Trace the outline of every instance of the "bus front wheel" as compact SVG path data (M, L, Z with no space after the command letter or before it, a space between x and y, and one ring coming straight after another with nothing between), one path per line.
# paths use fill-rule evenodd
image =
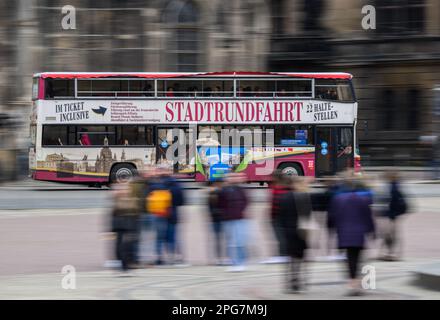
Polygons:
M137 174L136 168L133 165L129 164L117 164L112 168L110 176L110 182L113 183L122 183L127 182L133 179Z
M290 176L302 176L304 175L302 169L299 164L295 163L282 163L278 168L282 173Z

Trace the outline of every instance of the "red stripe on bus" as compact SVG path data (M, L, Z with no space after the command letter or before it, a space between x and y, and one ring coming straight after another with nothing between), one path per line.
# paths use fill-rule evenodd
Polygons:
M256 72L236 71L238 72L229 71L227 72L214 72L198 73L194 74L190 73L186 74L178 73L173 74L169 73L164 74L160 73L155 74L153 73L146 74L146 73L77 73L41 73L41 78L66 79L97 78L120 77L128 77L149 78L153 79L187 77L212 76L233 76L237 75L246 76L246 75L251 76L257 75L266 76L283 76L299 78L331 79L351 79L353 75L345 73L291 73L269 72Z
M72 176L68 177L59 177L57 172L51 171L38 170L33 172L33 178L36 180L60 181L67 182L108 182L108 177L86 176L84 176L76 174L72 174Z

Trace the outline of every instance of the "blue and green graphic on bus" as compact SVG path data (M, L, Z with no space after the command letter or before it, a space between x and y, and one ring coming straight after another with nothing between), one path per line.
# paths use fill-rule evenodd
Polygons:
M245 158L247 148L243 147L232 147L210 146L200 146L196 149L198 154L197 161L197 171L205 175L206 179L210 181L221 179L229 172L233 171L238 172L242 171L247 168L248 162L246 156Z

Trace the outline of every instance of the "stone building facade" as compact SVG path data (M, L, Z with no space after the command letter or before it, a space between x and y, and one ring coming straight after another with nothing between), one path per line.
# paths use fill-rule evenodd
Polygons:
M266 71L344 71L354 74L359 104L358 136L365 164L425 164L430 158L430 147L420 143L420 136L433 135L433 87L440 82L440 2L433 0L164 0L110 0L104 1L82 0L18 0L0 2L0 41L2 45L0 59L0 104L2 109L18 113L26 123L30 111L31 75L36 72L49 71L212 71L239 70ZM361 25L363 5L375 5L378 22L375 30L364 30ZM62 7L67 4L76 7L76 30L62 29Z
M272 17L278 17L271 34L271 49L268 59L268 69L273 70L289 70L293 69L310 70L344 71L352 73L359 103L358 124L358 135L364 164L385 165L427 165L432 157L432 145L425 143L423 137L437 135L433 111L433 88L440 83L440 2L433 0L371 0L367 1L333 0L274 0ZM376 10L376 29L363 30L361 23L363 17L362 8L367 5L373 5Z

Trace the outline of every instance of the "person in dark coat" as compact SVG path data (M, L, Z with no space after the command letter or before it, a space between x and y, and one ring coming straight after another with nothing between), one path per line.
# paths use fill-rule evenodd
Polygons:
M291 189L281 197L279 215L280 223L286 242L286 249L290 259L287 268L287 280L288 278L287 289L287 293L299 293L304 287L303 280L301 276L301 270L307 247L307 231L302 224L302 221L307 221L311 215L311 203L309 194L301 188L302 184L299 177L289 177L291 181Z
M211 223L214 235L215 257L216 261L215 264L220 265L222 264L223 252L223 245L222 238L223 234L222 221L222 207L220 203L220 195L222 184L223 183L219 180L212 182L209 188L208 199L208 205L211 221Z
M371 208L372 200L370 194L366 192L359 179L351 177L345 181L346 187L345 192L334 196L330 205L329 216L329 223L336 230L339 248L346 250L349 275L349 295L357 295L361 293L361 282L358 278L359 261L361 260L362 249L364 249L367 235L375 233L375 227Z
M179 207L184 205L184 194L183 189L177 179L170 175L165 177L165 183L170 191L172 195L172 203L170 216L168 218L167 231L167 235L168 253L173 257L172 259L174 263L183 263L183 259L180 244L178 240L178 235L179 211L178 213Z
M228 271L245 271L245 263L247 256L246 248L247 244L247 221L245 215L245 210L248 204L248 199L245 190L240 185L246 178L240 173L229 173L226 179L226 183L220 193L221 214L222 224L224 228L227 242L228 255L233 265Z
M286 247L286 242L282 227L280 223L280 219L279 215L281 204L281 200L283 196L291 190L291 186L289 185L291 181L287 175L282 174L281 170L276 170L273 175L273 179L271 185L271 197L270 220L271 224L278 246L277 251L278 255L270 259L269 262L277 263L280 262L287 262L286 259L288 255Z
M396 171L391 171L386 176L388 182L389 194L387 204L384 215L387 219L387 229L383 239L383 243L387 251L382 258L384 261L395 261L399 259L399 254L397 254L396 249L399 245L400 241L399 242L398 222L400 217L408 211L407 201L402 191L401 191L399 175Z
M336 247L337 247L336 242L336 233L331 224L329 220L329 214L330 204L335 196L344 192L344 187L341 181L341 177L330 178L326 181L327 185L326 192L325 190L324 196L326 204L325 206L325 210L327 214L326 228L327 232L327 258L329 261L340 260L345 260L345 255L341 252L337 252ZM331 254L335 252L337 254Z

